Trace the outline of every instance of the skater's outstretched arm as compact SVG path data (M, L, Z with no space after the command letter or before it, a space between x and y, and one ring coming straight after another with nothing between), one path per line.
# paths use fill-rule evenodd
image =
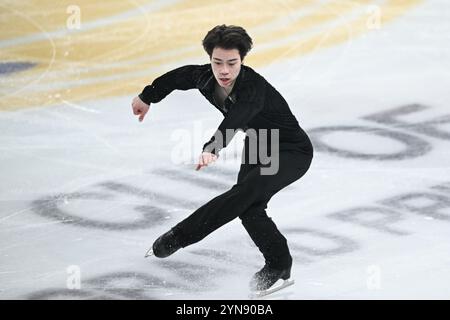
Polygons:
M207 65L186 65L167 72L154 80L151 85L146 86L140 94L132 100L132 104L133 114L139 116L139 121L143 121L143 120L149 109L151 103L156 103L160 101L174 90L186 90L196 88L200 77Z
M196 88L202 74L208 67L207 63L206 65L188 65L177 68L162 75L154 80L151 85L147 85L139 96L142 101L147 104L160 102L163 99L174 90L187 90Z

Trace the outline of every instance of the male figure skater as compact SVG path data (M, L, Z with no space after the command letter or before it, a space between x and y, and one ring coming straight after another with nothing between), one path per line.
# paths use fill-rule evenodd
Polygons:
M287 103L278 91L250 67L243 65L244 58L253 46L252 39L242 27L221 25L210 30L203 40L203 46L210 59L210 63L203 65L186 65L165 73L143 89L142 93L135 97L132 103L133 112L142 121L147 113L151 103L157 103L174 90L198 89L205 98L223 114L224 118L213 137L205 143L196 168L198 170L217 160L221 149L227 146L233 135L228 133L239 129L246 132L242 161L236 184L229 190L206 203L155 241L152 246L153 254L160 258L168 257L176 251L199 241L221 226L238 217L265 259L265 266L254 275L250 283L252 290L259 291L268 290L278 279L289 280L292 264L292 260L286 240L266 212L268 202L274 194L303 176L309 168L313 157L313 147L306 133L302 130ZM278 156L278 167L275 173L265 174L261 171L268 166L267 161L262 161L259 153L256 161L248 161L251 154L251 138L248 133L251 128L256 133L257 140L261 140L261 129L277 131L276 151L269 143L270 136L262 140L268 142L264 148Z

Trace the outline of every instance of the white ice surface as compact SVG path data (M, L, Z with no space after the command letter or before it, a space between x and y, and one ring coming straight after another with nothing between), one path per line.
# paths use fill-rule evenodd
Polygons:
M263 265L263 259L237 219L198 243L182 250L167 259L144 258L144 254L155 238L185 217L197 207L232 186L237 176L238 162L219 162L196 173L193 163L173 164L171 153L175 142L170 136L182 128L192 135L186 148L195 159L205 138L195 136L196 124L203 130L216 128L221 119L220 114L195 91L178 91L154 106L142 124L131 115L130 97L82 102L82 108L67 104L51 107L0 113L0 299L52 298L171 299L248 299L248 278ZM296 284L268 298L281 299L450 299L450 124L444 120L450 115L450 7L448 1L427 2L377 31L353 39L351 43L322 50L306 56L258 69L285 97L306 132L323 127L358 126L405 134L423 140L428 148L420 155L410 155L400 159L354 158L319 150L307 175L275 196L269 204L268 213L287 237L294 259L293 274ZM339 150L371 154L392 154L405 150L405 145L396 140L370 133L337 131L320 137L321 141ZM398 116L399 121L417 123L440 118L441 137L433 136L419 128L376 123L364 117L411 104L421 104L428 109ZM68 289L78 272L81 278L80 289Z

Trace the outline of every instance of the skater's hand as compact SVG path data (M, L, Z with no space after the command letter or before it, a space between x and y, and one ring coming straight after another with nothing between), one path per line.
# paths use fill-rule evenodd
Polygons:
M132 107L134 115L139 115L139 121L142 122L149 109L150 105L145 103L137 96L133 99L132 103Z
M197 165L196 169L197 171L201 169L202 167L207 166L207 165L216 161L218 157L215 154L207 152L203 152L200 156L199 158L199 162Z

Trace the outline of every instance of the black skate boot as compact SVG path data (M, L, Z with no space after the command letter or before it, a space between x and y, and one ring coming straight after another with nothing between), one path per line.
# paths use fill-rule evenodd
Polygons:
M154 242L152 247L154 255L159 258L163 258L167 257L171 255L182 247L177 240L175 234L173 230L169 230L169 231L162 235Z
M266 264L263 268L254 275L250 283L250 287L252 291L263 291L268 289L274 285L279 279L286 280L290 279L290 272L291 268L290 267L283 269L276 269L272 268L267 265Z

